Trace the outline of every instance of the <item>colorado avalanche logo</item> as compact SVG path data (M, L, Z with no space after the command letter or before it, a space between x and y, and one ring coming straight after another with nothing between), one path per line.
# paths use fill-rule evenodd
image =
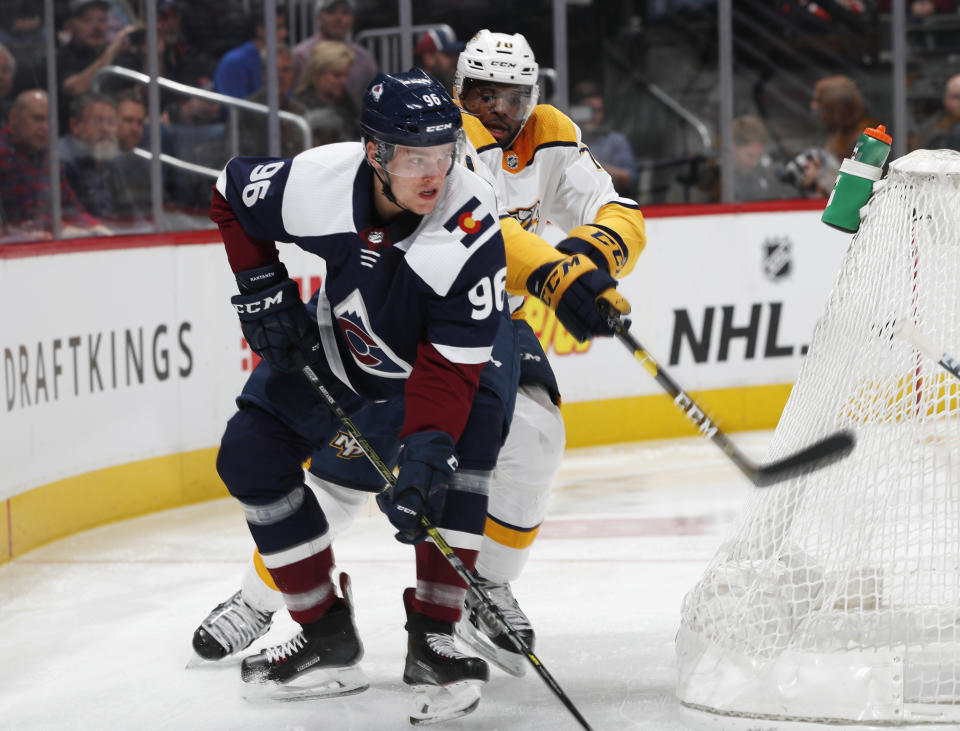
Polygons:
M382 94L383 88L382 84L377 84L370 89L370 93L372 97L375 102L379 102Z
M334 308L334 314L345 341L355 361L361 369L376 376L388 378L406 378L412 370L411 366L396 354L384 343L378 339L370 324L363 300L358 290L354 290L349 296Z

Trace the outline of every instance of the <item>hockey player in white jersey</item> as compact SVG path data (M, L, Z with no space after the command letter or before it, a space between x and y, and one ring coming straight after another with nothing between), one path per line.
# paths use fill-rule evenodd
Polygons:
M507 256L507 292L537 296L555 310L559 321L580 341L611 334L601 309L589 298L578 301L568 295L570 286L589 292L598 289L592 282L611 276L618 279L630 273L646 243L643 217L636 202L617 195L611 180L582 141L579 128L564 114L550 105L538 105L538 64L524 36L482 31L472 37L460 55L453 94L465 111L464 130L477 155L495 175ZM491 489L485 534L476 568L479 579L507 617L534 644L534 630L513 595L510 584L520 576L546 512L551 485L561 460L565 442L558 385L542 348L520 309L514 313L521 350L521 376L509 435L499 455ZM525 661L476 598L468 592L465 616L457 626L458 633L473 647L510 674L523 674ZM555 249L539 236L548 221L567 233ZM600 296L614 312L627 313L630 306L609 288Z
M415 544L417 586L403 592L408 642L403 681L419 689L411 721L438 720L470 712L479 702L479 687L488 677L486 662L455 650L452 629L460 615L466 587L434 544L423 541L422 515L436 525L464 564L473 566L482 535L489 481L507 418L501 395L479 388L480 375L502 333L507 333L507 355L515 351L504 293L505 259L494 194L488 183L456 163L462 139L461 115L441 86L420 70L376 77L366 94L361 120L365 141L314 148L292 159L233 158L218 179L210 214L219 227L241 293L232 299L249 346L263 358L245 385L221 442L216 468L231 494L240 502L263 568L301 629L292 639L243 659L240 671L246 694L274 698L309 698L358 692L367 686L358 665L364 651L354 622L346 573L334 584L333 528L344 505L326 495L323 501L305 485L301 463L336 436L339 425L332 411L311 389L290 352L299 351L349 415L370 408L379 421L378 447L399 470L395 486L377 497L401 542ZM308 310L278 257L275 241L290 242L325 259L328 272ZM231 627L198 631L199 645L248 632L268 615L254 611L226 616ZM353 469L356 483L368 479L359 461Z
M629 274L645 244L643 218L635 201L618 197L609 178L582 143L578 127L555 107L537 104L537 65L525 38L481 30L461 55L457 83L469 151L465 164L492 179L497 189L507 260L507 290L513 295L512 304L518 308L526 294L536 296L556 311L559 320L579 341L611 333L596 300L600 299L620 315L629 312L629 303L615 291L615 279ZM534 631L514 598L509 583L520 576L546 511L550 488L564 449L564 427L560 416L558 387L545 355L521 308L514 316L515 333L522 356L522 369L510 434L497 462L477 575L506 616L533 647ZM196 630L193 647L206 659L216 660L242 650L268 630L273 612L283 606L257 553L239 592L215 609ZM329 448L315 452L306 479L330 517L331 534L346 528L367 499L340 474L338 450ZM467 614L456 628L477 649L507 672L522 675L526 662L475 599L467 596ZM539 236L548 219L570 232L556 249ZM368 439L378 431L362 414L355 419ZM489 364L480 376L501 376Z

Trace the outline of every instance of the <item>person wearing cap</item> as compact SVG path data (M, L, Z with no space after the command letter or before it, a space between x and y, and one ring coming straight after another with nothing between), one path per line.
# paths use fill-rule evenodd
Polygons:
M437 79L448 91L452 91L459 53L464 49L465 44L457 39L448 27L436 27L428 30L421 35L415 48L416 65Z
M317 0L315 7L317 32L295 46L293 50L298 75L303 71L308 62L315 47L325 41L340 41L346 43L354 53L354 58L347 80L347 90L356 109L361 107L364 94L369 83L379 70L376 61L370 52L362 46L350 40L354 22L354 9L352 0Z
M131 49L130 34L143 27L133 24L124 27L108 42L110 4L104 0L72 0L69 4L69 15L64 28L70 34L70 42L57 51L57 69L62 91L67 97L75 97L90 91L93 79L98 72L107 65L115 64L139 70L142 66L142 57ZM62 109L68 108L68 104L61 104Z

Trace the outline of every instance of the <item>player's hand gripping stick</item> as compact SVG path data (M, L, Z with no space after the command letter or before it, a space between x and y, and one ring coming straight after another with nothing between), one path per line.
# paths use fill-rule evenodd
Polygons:
M423 529L460 577L481 600L488 611L495 617L518 651L524 655L550 689L576 719L584 731L593 731L590 725L517 631L504 616L501 610L448 544L428 517L421 515L420 522ZM393 473L320 380L299 351L291 349L289 356L358 444L366 457L391 488L396 486L397 480Z

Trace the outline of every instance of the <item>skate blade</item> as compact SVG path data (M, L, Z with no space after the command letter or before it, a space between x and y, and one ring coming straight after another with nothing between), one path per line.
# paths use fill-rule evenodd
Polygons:
M467 715L476 709L480 701L482 680L471 679L449 684L445 686L425 685L413 686L414 693L413 706L409 719L411 724L416 726L425 725L447 721Z
M463 619L455 625L455 634L473 650L501 670L515 677L522 677L526 674L527 664L526 657L520 653L507 651L494 645L490 640L467 619Z
M186 664L184 669L191 670L202 670L215 668L238 667L242 661L245 655L240 653L236 653L225 656L219 659L207 659L194 652Z
M338 668L319 668L306 673L292 681L284 684L272 682L264 683L244 683L242 693L243 698L254 703L263 702L308 700L339 697L359 693L369 688L369 682L362 670L356 666Z

